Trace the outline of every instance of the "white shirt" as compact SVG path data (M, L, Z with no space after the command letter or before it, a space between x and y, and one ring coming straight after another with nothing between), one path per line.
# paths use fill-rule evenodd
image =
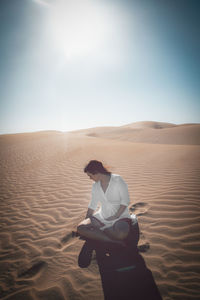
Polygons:
M111 174L110 180L107 188L105 194L102 188L100 181L94 183L92 187L92 195L91 200L88 207L92 209L92 210L96 210L99 202L101 205L100 209L93 215L108 227L113 225L116 221L122 218L131 218L129 213L128 206L130 202L128 190L128 186L127 185L120 175L115 174ZM127 206L123 213L122 213L120 217L112 221L104 220L107 218L115 215L120 207L121 204Z

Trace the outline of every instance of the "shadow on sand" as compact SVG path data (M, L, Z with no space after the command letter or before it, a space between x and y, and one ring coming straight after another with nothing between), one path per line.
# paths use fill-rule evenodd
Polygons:
M117 246L115 244L90 241L86 241L83 246L80 253L78 262L80 267L87 267L91 261L92 250L96 250L96 257L100 273L105 300L162 300L161 296L155 282L151 271L147 267L143 258L139 252L138 246L139 236L139 230L138 223L134 222L131 227L130 233L126 240L127 247Z

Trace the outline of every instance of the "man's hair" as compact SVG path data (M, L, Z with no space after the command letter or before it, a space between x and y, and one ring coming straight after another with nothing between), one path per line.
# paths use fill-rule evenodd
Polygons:
M99 173L109 175L112 173L110 172L103 166L102 162L96 160L92 160L85 166L84 171L86 173L88 172L94 175L95 174Z

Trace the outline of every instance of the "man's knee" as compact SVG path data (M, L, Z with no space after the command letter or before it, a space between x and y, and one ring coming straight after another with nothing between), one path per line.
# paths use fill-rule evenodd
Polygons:
M125 239L128 235L129 231L129 226L127 222L119 221L119 222L115 224L114 229L114 231L117 237L117 239L121 240Z
M81 224L77 226L77 231L79 234L83 234L83 233L85 230L85 225L81 225Z
M123 240L128 236L128 232L126 231L127 232L123 231L119 231L117 234L118 236L118 240Z

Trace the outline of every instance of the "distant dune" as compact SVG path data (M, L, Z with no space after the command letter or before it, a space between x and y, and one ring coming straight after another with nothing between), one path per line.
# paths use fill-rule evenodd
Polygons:
M169 123L156 122L148 121L140 122L132 123L127 125L116 127L99 127L74 131L74 133L79 133L84 134L89 136L98 137L109 139L113 139L127 141L137 143L167 144L186 145L200 145L200 124L185 124L177 125Z
M140 121L142 122L137 122L131 123L123 126L121 127L128 128L138 129L151 128L156 129L169 128L177 126L176 124L169 123L163 122L147 121Z
M200 228L200 145L200 124L187 124L179 125L157 122L139 122L117 127L100 127L64 133L55 131L0 135L0 299L5 300L103 300L103 295L100 277L95 256L87 269L80 269L77 263L78 255L84 241L72 237L71 232L84 217L91 197L92 182L82 170L91 158L101 160L113 173L120 174L128 184L130 199L129 210L137 215L141 233L139 245L150 245L150 249L142 254L153 275L164 300L198 300L200 293L200 263L199 258L200 240L199 236Z

